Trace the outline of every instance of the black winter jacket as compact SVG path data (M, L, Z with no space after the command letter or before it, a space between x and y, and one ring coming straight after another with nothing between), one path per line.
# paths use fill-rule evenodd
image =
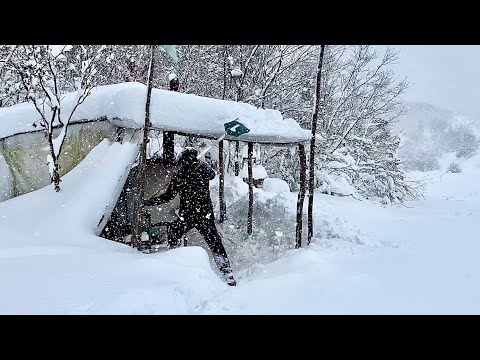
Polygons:
M214 179L215 173L205 162L202 161L182 166L180 170L173 177L166 191L161 195L145 201L144 205L159 205L173 200L178 193L180 197L180 209L179 214L181 218L186 221L207 221L214 218L213 207L210 196L209 181Z

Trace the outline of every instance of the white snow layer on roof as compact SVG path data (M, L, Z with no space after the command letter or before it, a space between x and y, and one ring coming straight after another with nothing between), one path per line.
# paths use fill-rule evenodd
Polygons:
M308 140L310 136L309 132L303 129L292 119L284 119L279 111L268 109L260 109L245 103L215 99L154 88L152 92L151 107L151 118L153 126L168 131L175 131L198 135L218 137L224 133L224 123L237 119L250 129L249 133L240 136L238 140L271 143L294 143ZM146 86L140 83L132 82L97 87L93 89L89 97L79 106L71 119L70 123L98 119L105 117L117 125L126 127L139 128L143 126L145 119ZM23 132L34 131L32 123L40 118L33 105L28 103L23 103L9 107L0 109L0 138ZM75 92L66 95L62 103L62 114L67 117L74 105ZM226 139L236 139L227 135Z

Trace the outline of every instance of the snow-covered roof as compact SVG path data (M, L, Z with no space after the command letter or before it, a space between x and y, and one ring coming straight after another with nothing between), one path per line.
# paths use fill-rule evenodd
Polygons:
M216 99L158 89L153 89L151 103L151 120L154 127L162 130L215 138L224 134L224 123L237 119L251 130L237 138L227 136L226 139L266 143L274 143L285 144L307 141L310 137L310 133L302 128L292 119L284 119L279 111L268 109L261 109L245 103ZM79 106L72 118L71 123L105 118L120 126L134 128L140 128L144 125L145 116L146 86L140 83L132 82L96 87L84 103ZM36 131L31 124L40 117L31 103L23 103L9 107L0 109L0 138L24 132ZM68 93L62 102L62 113L67 115L74 104L75 93Z

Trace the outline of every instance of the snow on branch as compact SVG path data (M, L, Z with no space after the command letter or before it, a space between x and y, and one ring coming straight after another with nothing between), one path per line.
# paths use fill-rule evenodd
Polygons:
M11 63L11 67L19 76L21 84L27 95L27 100L33 104L41 118L33 123L34 127L41 126L50 145L50 153L47 158L47 164L55 191L60 191L59 159L63 145L66 139L69 123L78 106L83 103L90 93L91 89L95 86L95 77L97 73L97 65L106 63L104 58L106 46L39 45L23 45L18 49L16 61ZM65 93L76 89L75 101L67 107L63 106L62 101ZM54 138L54 129L59 126L61 127L60 133Z

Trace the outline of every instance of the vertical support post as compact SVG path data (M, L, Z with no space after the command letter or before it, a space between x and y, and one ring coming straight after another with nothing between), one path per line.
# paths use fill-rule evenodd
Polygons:
M219 195L220 211L219 222L222 223L226 218L226 206L224 194L225 167L224 160L224 142L223 140L219 142Z
M248 142L248 175L249 197L248 220L247 229L247 233L250 238L253 232L253 144L252 142Z
M174 132L163 131L163 136L163 163L167 166L174 164ZM178 92L180 88L179 80L176 75L169 81L169 90L171 91ZM190 146L190 144L187 145Z
M143 228L143 211L144 189L146 184L145 171L149 128L151 126L150 115L150 108L152 84L154 69L154 52L155 46L151 45L150 63L148 72L147 95L145 109L145 122L143 130L143 141L141 145L137 176L136 179L136 194L134 202L134 208L132 230L132 239L131 244L134 248L141 249L141 235Z
M235 164L234 166L235 176L238 176L239 174L240 168L239 157L240 159L239 150L239 143L237 140L235 143Z
M296 224L296 241L295 248L297 249L302 246L302 241L303 219L303 208L306 190L306 172L307 168L305 148L303 144L299 144L299 153L301 170L300 175L300 187L298 195L297 203Z
M170 132L164 131L163 134L163 163L167 166L172 165L174 161L174 132Z

